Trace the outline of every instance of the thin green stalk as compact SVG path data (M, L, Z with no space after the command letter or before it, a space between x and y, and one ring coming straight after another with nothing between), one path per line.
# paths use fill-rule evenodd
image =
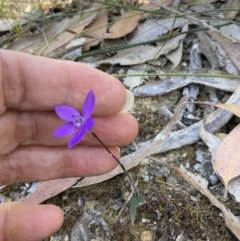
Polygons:
M169 76L169 77L173 76L192 77L190 76L199 77L211 77L222 78L235 79L240 80L240 76L236 75L220 74L208 74L186 73L147 73L145 74L115 74L111 75L117 78L120 78L128 76L128 77L141 76L148 76L152 77L159 76Z
M2 11L4 4L5 0L2 0L2 3L0 7L0 13L2 13Z

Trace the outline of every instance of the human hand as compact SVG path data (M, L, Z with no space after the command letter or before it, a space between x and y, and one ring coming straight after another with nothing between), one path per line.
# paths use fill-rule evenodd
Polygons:
M68 138L54 139L51 134L62 122L53 110L56 105L63 104L71 105L80 111L89 89L93 89L96 97L96 106L93 116L95 120L94 130L115 156L120 157L118 147L132 142L137 134L138 129L136 120L129 114L120 112L126 101L126 91L120 82L106 74L83 64L71 62L48 59L10 51L0 50L0 181L0 186L20 182L27 182L60 178L99 175L107 172L113 169L117 163L95 139L88 133L81 143L72 149L67 148ZM0 241L29 241L42 240L58 230L63 222L63 213L60 208L52 205L28 205L21 203L5 203L0 205Z

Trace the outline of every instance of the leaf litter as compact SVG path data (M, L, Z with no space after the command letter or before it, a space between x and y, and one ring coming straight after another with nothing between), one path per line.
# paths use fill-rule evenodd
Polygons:
M137 97L135 103L150 103L150 109L154 110L154 115L159 113L159 104L163 101L159 95L167 99L173 93L177 93L182 97L181 89L185 86L197 85L200 89L199 95L202 101L209 98L204 91L208 91L210 99L227 104L215 103L216 107L223 108L216 110L207 108L205 104L199 102L193 113L187 113L181 112L179 120L175 119L181 110L172 108L178 101L168 103L167 107L173 111L175 118L168 124L161 120L165 124L160 132L159 121L153 138L144 143L140 149L121 158L121 160L128 170L140 163L147 163L151 166L146 156L155 153L161 153L166 156L165 152L171 150L195 143L199 144L203 140L207 145L207 139L203 134L203 125L207 133L213 133L226 126L232 117L232 113L239 115L239 108L236 104L240 104L240 95L239 78L222 77L222 71L232 74L238 74L240 70L237 49L239 48L238 25L230 24L221 28L221 33L212 26L210 31L201 32L195 35L187 32L198 25L208 27L208 23L217 23L216 19L205 22L197 14L197 21L179 13L186 11L195 11L193 6L188 5L179 8L177 12L166 7L171 1L158 1L152 2L148 5L139 7L139 10L150 10L167 11L182 16L176 19L168 14L163 18L144 11L128 10L116 11L104 9L104 4L97 4L90 9L84 10L79 17L76 13L73 17L62 17L56 21L52 21L38 33L21 35L12 43L7 44L8 49L16 50L56 58L78 59L82 52L91 53L96 48L106 51L104 41L110 41L111 45L116 45L115 49L109 50L109 56L99 51L100 61L96 57L94 61L102 70L115 74L122 74L117 66L122 65L126 75L123 82L131 89L136 96L145 96L144 100ZM226 187L225 192L229 181L229 191L234 189L233 196L239 191L238 185L231 186L231 179L238 176L238 131L237 126L222 142L215 153L211 148L214 169L221 177ZM71 178L42 182L34 192L28 196L22 197L21 201L29 203L40 203L52 197L65 190L66 195L71 195L72 191L68 188L77 182L75 187L88 188L88 185L100 183L105 186L104 181L121 173L121 169L117 168L111 172L98 177L76 178ZM239 219L225 207L228 203L220 203L216 197L209 190L205 178L194 175L188 171L180 164L181 167L173 166L187 181L209 199L212 204L221 210L226 225L238 239L239 237ZM184 71L189 72L183 67L188 66L190 45L194 44L200 41L200 51L206 58L202 69L197 69L192 72L196 76L180 76ZM136 218L135 225L140 225L139 216L143 208L154 200L154 196L150 199L145 188L146 201L142 204L137 202L133 206L138 207L138 213L133 207L131 221ZM195 240L200 237L212 240L226 240L223 234L221 239L210 231L203 233L199 236L189 227ZM185 237L191 238L188 231L179 229L175 226L176 236L180 238ZM93 214L99 205L91 198L87 200L87 205L95 204L89 208ZM172 63L168 61L163 65L154 65L154 61L158 61L160 56L168 58ZM228 11L218 23L222 22L226 18L233 18L238 11ZM165 196L164 190L159 197L155 189L157 197L156 208L168 199L164 200L160 197ZM167 78L163 75L171 69L180 75ZM162 208L159 218L161 226L167 216ZM122 47L132 45L130 49L118 49L121 36ZM207 1L211 9L216 9L215 1ZM140 232L142 237L147 228L146 224L142 221L143 226ZM177 121L184 124L179 126L184 129L176 130L174 126ZM126 240L133 240L133 236L127 233L125 228ZM228 1L226 5L221 7L226 8L228 3L234 7L237 1ZM106 224L102 221L103 233L108 233ZM137 71L133 68L146 63L144 68ZM179 225L176 218L179 214L176 210L172 218ZM85 217L87 212L83 211L84 220L90 222L90 217ZM86 190L92 189L82 189L86 199L88 195ZM143 115L139 112L138 117L146 115L148 119L147 111ZM141 164L141 169L146 171L145 164ZM124 218L120 219L124 223L127 216L122 214ZM216 142L219 146L219 139L211 138ZM173 193L180 195L172 189L169 195ZM136 112L136 105L130 112ZM147 210L156 212L157 208L153 211L149 206ZM164 162L160 163L168 166L168 161ZM167 179L174 178L165 174ZM118 18L112 16L118 12ZM155 238L164 237L164 233ZM85 227L81 226L83 230L90 230ZM102 240L109 240L110 235ZM208 77L200 75L208 73ZM129 72L125 67L132 68ZM129 153L129 148L125 148L126 152ZM79 204L81 207L81 199L78 199ZM135 75L141 75L137 80ZM191 209L184 213L191 213ZM227 161L230 156L234 158ZM149 175L139 176L145 178ZM152 232L153 237L157 232ZM84 63L84 57L80 60ZM152 192L151 186L148 192ZM95 222L101 222L97 218Z

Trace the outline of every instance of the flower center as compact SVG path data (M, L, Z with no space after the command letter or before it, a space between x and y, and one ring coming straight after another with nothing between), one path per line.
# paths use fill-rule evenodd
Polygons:
M84 120L81 116L77 115L79 116L73 116L74 120L73 124L78 128L80 128L82 124L84 121Z

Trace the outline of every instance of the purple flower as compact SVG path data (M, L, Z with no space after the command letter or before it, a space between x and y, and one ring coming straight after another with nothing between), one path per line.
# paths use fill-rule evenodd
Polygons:
M71 148L76 145L83 139L87 132L91 130L94 124L94 120L91 116L94 110L95 106L95 96L93 90L90 90L87 96L83 106L82 115L74 108L70 106L66 105L59 105L55 107L56 114L61 118L67 122L59 127L53 134L53 137L62 137L75 133L73 137L70 140L68 144L68 148Z

